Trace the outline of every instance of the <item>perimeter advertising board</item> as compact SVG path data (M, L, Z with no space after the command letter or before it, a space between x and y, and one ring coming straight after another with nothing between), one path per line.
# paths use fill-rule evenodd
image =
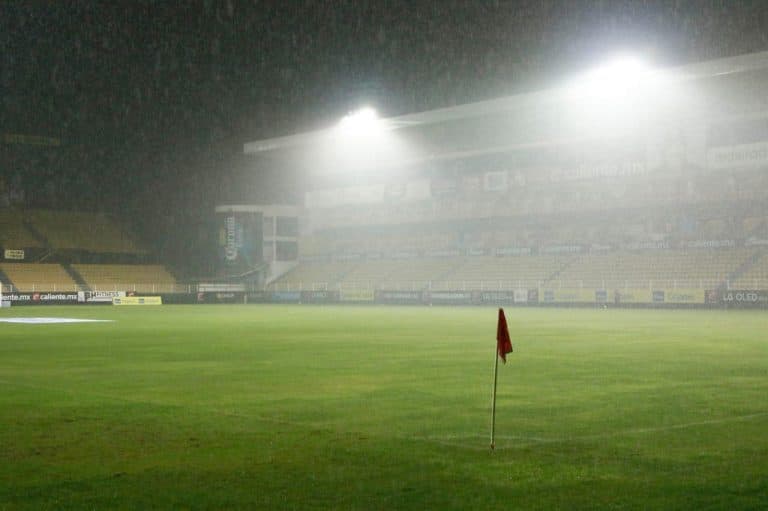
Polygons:
M114 297L126 297L126 291L81 291L77 293L79 303L97 303L112 304Z
M539 291L542 303L596 303L596 293L594 289L543 289Z
M705 290L701 289L667 289L662 291L663 295L663 303L672 304L705 304Z
M162 305L162 298L159 296L127 296L123 297L113 297L112 301L113 305L120 306L131 306L154 305Z
M754 308L764 308L768 307L768 290L725 290L721 292L720 300L724 306L731 307Z
M313 303L317 304L338 302L338 292L334 291L320 290L307 290L301 292L301 301L304 303Z
M3 300L8 301L15 306L20 305L53 305L78 304L78 295L76 292L66 293L59 293L55 292L49 293L31 292L33 293L16 292L11 293L3 293Z
M422 291L388 291L380 290L375 292L375 299L377 303L406 305L423 303L422 298Z
M301 300L301 291L273 291L271 297L274 302L285 303L299 303Z
M468 305L472 303L472 292L468 291L433 291L424 293L424 302L435 305Z
M616 304L648 304L653 303L653 298L651 290L647 289L622 289L620 290L614 290L611 299Z
M375 292L371 289L353 289L351 290L341 290L339 294L339 300L342 302L373 302L375 297Z
M478 291L473 298L473 303L484 304L504 305L515 304L525 304L529 302L529 289L519 289L515 290L480 291Z

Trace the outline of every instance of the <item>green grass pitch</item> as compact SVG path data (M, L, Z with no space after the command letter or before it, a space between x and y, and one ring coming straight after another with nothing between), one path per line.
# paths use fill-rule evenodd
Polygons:
M112 319L110 323L39 325L0 324L0 509L356 509L360 510L613 509L768 509L768 314L763 312L537 309L506 309L515 350L499 374L496 452L488 451L496 312L495 308L252 306L79 307L17 307L0 311L0 316L52 316Z

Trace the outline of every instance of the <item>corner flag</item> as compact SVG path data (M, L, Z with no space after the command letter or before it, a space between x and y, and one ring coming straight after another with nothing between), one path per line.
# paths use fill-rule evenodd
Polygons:
M500 357L505 364L506 362L506 355L513 351L510 335L508 329L507 323L503 309L499 307L497 327L497 343L494 367L494 378L492 394L491 427L491 442L490 444L491 450L495 449L495 427L496 405L496 397L498 374L498 361Z
M511 353L513 349L505 315L503 309L500 307L498 316L497 333L497 355L501 358L504 363L506 363L506 354Z

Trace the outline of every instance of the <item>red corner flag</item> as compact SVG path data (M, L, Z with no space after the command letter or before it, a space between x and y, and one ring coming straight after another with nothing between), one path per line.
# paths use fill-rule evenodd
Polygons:
M497 355L501 358L504 363L506 363L506 354L511 353L513 349L506 319L502 307L499 311L497 329Z

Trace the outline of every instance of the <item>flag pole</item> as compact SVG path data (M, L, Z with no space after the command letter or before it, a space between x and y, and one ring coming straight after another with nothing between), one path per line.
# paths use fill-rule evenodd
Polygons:
M498 358L499 360L498 349L495 353L494 376L494 380L492 394L492 414L490 449L493 451L495 447L495 429L496 407L496 393L497 387L498 365Z

